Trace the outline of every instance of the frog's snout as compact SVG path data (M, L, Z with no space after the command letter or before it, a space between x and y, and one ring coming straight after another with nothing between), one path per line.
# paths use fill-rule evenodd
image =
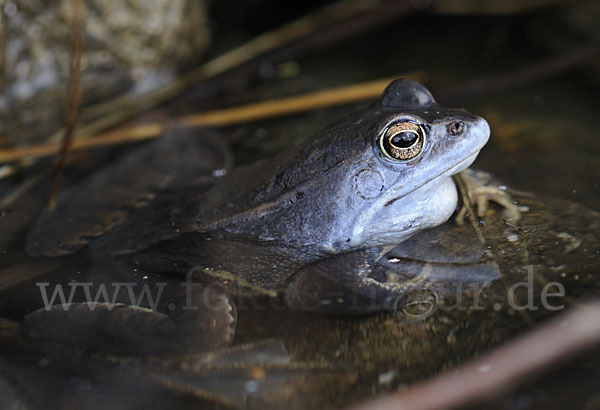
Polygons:
M491 132L489 124L483 117L479 117L475 123L476 129L474 133L477 137L480 143L480 149L488 142Z

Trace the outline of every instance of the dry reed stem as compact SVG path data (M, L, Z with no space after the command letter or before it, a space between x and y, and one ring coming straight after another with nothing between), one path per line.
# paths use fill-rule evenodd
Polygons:
M222 126L292 114L319 108L373 99L379 97L386 85L396 77L392 77L333 89L312 92L301 95L207 112L175 118L167 123L150 123L100 134L92 138L74 141L71 147L72 151L144 140L157 137L163 133L167 127L174 125L197 126ZM47 156L56 153L59 148L59 144L41 144L29 146L5 149L0 150L0 163L20 160L26 158ZM425 77L422 72L403 74L402 77L422 81Z

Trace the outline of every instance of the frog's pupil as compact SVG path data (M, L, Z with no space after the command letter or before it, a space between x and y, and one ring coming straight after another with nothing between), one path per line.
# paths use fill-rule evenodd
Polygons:
M401 132L393 136L390 141L392 145L398 148L406 148L411 147L415 143L418 138L417 134L409 131L404 131L406 132Z

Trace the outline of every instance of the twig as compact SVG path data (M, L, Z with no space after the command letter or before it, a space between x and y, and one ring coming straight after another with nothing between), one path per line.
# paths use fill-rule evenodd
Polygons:
M447 102L458 101L465 98L476 98L490 93L518 87L527 83L556 75L564 71L587 63L600 54L600 47L589 46L530 66L506 73L487 76L455 86L445 88L438 93L440 101ZM377 97L383 88L376 83L383 80L378 80L371 83L367 83L346 87L350 90L354 87L362 88L372 83L373 88L359 96L345 100L336 101L335 91L344 91L344 88L328 91L333 94L328 102L322 102L313 106L305 102L296 109L279 110L277 106L284 101L287 106L289 100L293 100L298 97L292 97L267 103L252 104L242 107L208 112L183 118L188 124L203 125L225 125L238 123L243 120L235 118L235 114L246 120L256 120L272 116L264 107L274 107L274 115L290 114L310 109L368 99ZM159 123L149 124L102 134L91 140L77 141L73 144L73 149L80 149L128 142L156 137L165 130L167 124ZM0 149L0 163L20 160L27 157L38 157L50 155L57 151L57 146L53 144L42 144L32 146L4 149ZM249 108L255 105L260 106L265 104L259 115L255 113L256 108ZM310 98L310 93L298 98ZM418 77L413 75L413 79L421 81ZM248 113L254 111L254 118Z
M276 29L255 37L250 41L216 58L180 77L175 81L142 96L129 94L119 97L108 102L96 105L84 110L83 118L101 117L80 128L77 137L88 137L102 131L179 94L184 90L202 80L218 75L247 62L262 54L286 45L303 38L314 32L376 7L375 2L368 0L342 0ZM60 135L60 131L50 137L49 141L56 141Z
M459 173L452 177L454 181L457 186L464 206L466 210L466 213L473 228L482 246L486 249L488 253L491 252L488 248L485 238L479 226L478 220L477 220L473 205L470 199L468 190L461 174Z
M404 409L419 410L449 409L470 404L510 388L514 388L524 378L567 359L584 350L600 343L600 301L596 300L566 312L533 330L481 357L450 371L418 384L406 391L395 393L352 407L351 410L400 410Z
M487 254L498 266L500 269L500 265L497 263L497 259L492 250L488 245L486 240L480 227L472 204L470 199L468 190L461 174L459 173L452 177L458 188L460 195L471 225L477 236L480 243ZM519 313L525 322L530 326L534 325L534 321L528 313L524 310L519 310ZM502 270L499 270L501 283L506 291L508 291L510 287L506 281L506 278Z
M91 139L76 141L72 144L71 150L77 150L149 139L159 136L169 125L208 126L221 126L256 120L300 112L323 107L373 99L379 96L385 87L394 78L387 78L369 82L333 89L314 92L296 96L220 110L211 111L177 118L167 123L152 123L118 130L98 135ZM42 144L30 146L6 149L0 150L0 162L16 161L28 157L39 157L51 155L58 150L58 144ZM422 72L403 74L403 77L421 81L426 77Z
M60 185L66 166L67 158L73 142L74 133L78 117L78 113L80 97L79 93L80 75L80 64L83 42L84 6L83 0L71 0L72 13L70 35L71 39L70 50L69 77L67 99L68 100L66 124L59 153L57 159L53 172L52 184L49 198L48 207L51 211L55 208Z
M515 70L483 76L470 81L444 88L437 95L441 102L453 102L484 97L489 95L507 91L536 81L540 81L557 75L568 70L588 63L594 59L600 58L600 44L593 44L570 50L563 54L540 61Z
M347 39L360 36L361 33L384 26L392 21L396 21L401 17L407 16L417 11L413 1L407 0L377 0L372 2L370 8L365 8L364 12L355 14L339 22L334 21L330 24L324 24L304 37L285 46L262 54L249 63L236 67L236 75L244 76L238 72L245 72L253 75L259 65L264 63L275 64L293 59L307 52L313 52L318 49L328 47Z

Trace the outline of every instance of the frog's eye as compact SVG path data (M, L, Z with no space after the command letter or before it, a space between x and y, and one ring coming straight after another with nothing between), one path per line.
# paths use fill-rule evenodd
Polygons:
M423 128L419 125L408 121L404 121L392 125L387 128L380 139L380 147L385 155L392 159L399 160L408 160L416 157L422 151L425 136Z

